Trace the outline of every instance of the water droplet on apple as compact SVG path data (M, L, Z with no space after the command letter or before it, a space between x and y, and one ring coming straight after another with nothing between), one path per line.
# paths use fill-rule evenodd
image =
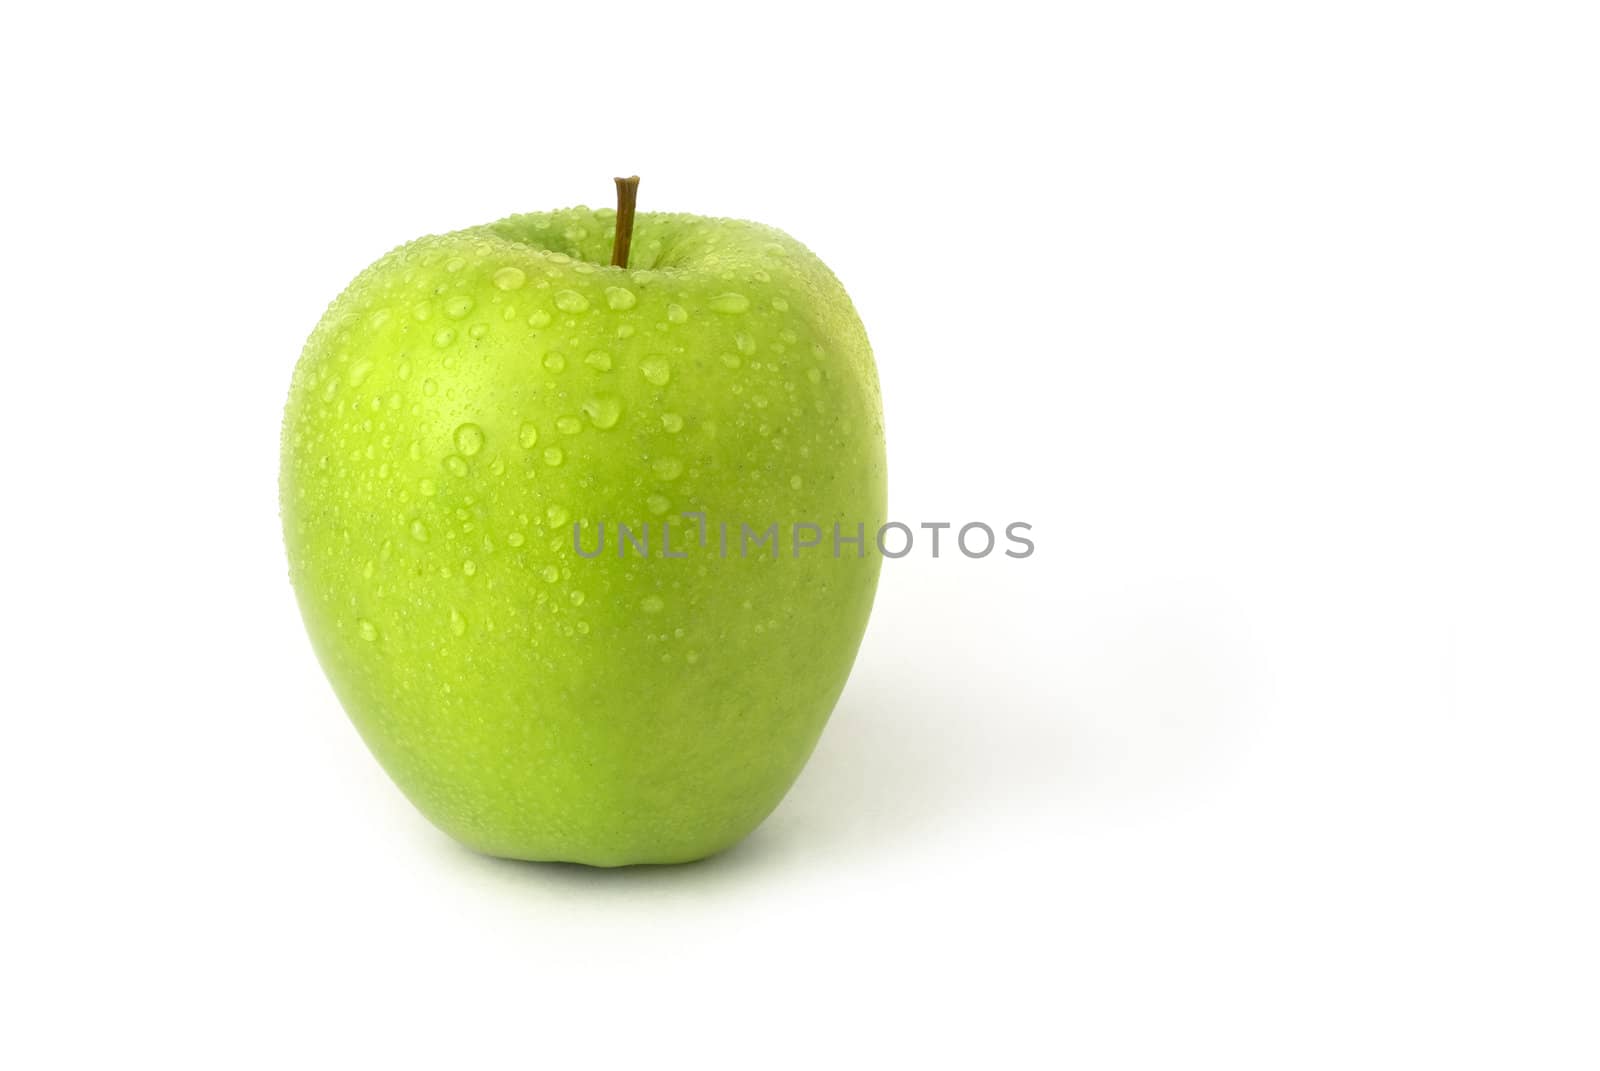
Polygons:
M612 367L612 360L609 354L603 351L596 351L589 354L584 360L587 365L601 371L610 371Z
M724 353L721 358L722 362L727 367L731 369L738 369L742 364L742 359L738 354L730 353Z
M454 432L454 442L458 451L463 455L469 457L478 453L484 445L486 436L480 426L470 422L461 424Z
M412 317L419 322L428 320L432 314L432 309L431 304L427 301L422 301L415 305L412 310Z
M444 466L449 473L457 477L465 477L469 471L469 467L464 458L456 454L450 454L443 461Z
M652 356L644 359L640 364L641 371L648 382L661 387L670 381L671 372L670 365L665 358L658 356Z
M348 375L351 387L359 387L374 368L374 362L369 359L361 359L351 366Z
M547 582L554 583L558 580L560 575L559 570L555 565L546 565L541 571L542 578Z
M416 519L411 522L409 529L411 537L418 542L428 542L430 534L426 526L421 519Z
M529 317L527 323L534 328L541 328L547 326L551 323L552 318L549 312L542 309L534 311Z
M362 639L368 642L375 642L378 638L379 633L375 625L371 622L365 619L357 619L357 629Z
M474 576L477 570L476 564L472 559L463 560L462 567L462 571L464 575L469 577Z
M637 303L637 297L633 292L625 287L605 287L605 294L608 306L612 309L620 311L630 309Z
M665 604L663 599L656 595L650 595L645 597L641 600L640 607L645 613L652 614L661 612L664 608Z
M496 271L493 276L493 283L499 289L505 291L520 289L526 283L526 274L522 269L514 266L505 266Z
M610 429L618 423L622 412L622 404L617 398L607 395L597 395L584 403L582 409L596 428L602 430Z
M558 418L555 423L557 430L563 434L571 435L580 432L582 427L581 423L576 416L569 415Z
M670 501L665 496L658 494L653 494L647 497L646 502L647 509L654 515L660 515L666 512L670 507Z
M531 423L523 423L519 431L519 443L523 449L532 449L538 441L539 435L537 428Z
M523 536L521 532L513 532L506 537L506 545L514 547L520 547L523 543Z
M452 297L445 303L444 310L447 316L458 320L466 316L474 306L474 301L472 297L463 294Z
M449 622L451 632L458 637L464 635L467 629L467 623L465 618L457 609L451 608Z
M757 347L755 340L748 334L742 332L735 335L735 344L741 354L748 356L754 355L756 351Z
M447 347L453 343L456 337L456 333L454 329L450 328L444 328L437 332L433 337L433 341L436 346L442 348Z
M437 394L438 386L436 381L431 378L426 378L423 383L423 392L425 396L431 397Z
M559 353L553 352L546 355L543 360L543 364L546 369L553 373L559 373L565 370L566 364L564 356Z
M556 292L553 298L553 302L558 309L565 312L576 313L582 312L588 309L589 303L586 297L580 293L569 289L564 289Z
M448 259L444 266L447 272L454 273L458 272L467 265L466 259L459 256L455 256Z
M564 459L564 453L561 448L554 446L550 446L545 449L543 453L543 457L546 464L550 466L558 466L562 464Z
M675 434L681 431L684 425L683 417L675 413L664 413L661 417L663 427L666 432Z
M750 304L749 300L744 294L730 292L715 296L708 302L708 306L714 311L721 313L732 314L742 313L748 310Z
M803 486L803 479L799 474L791 476L791 477L789 482L791 489L798 490Z
M683 468L682 464L679 460L672 458L661 458L653 462L652 468L658 478L665 480L672 480L677 478L681 475Z
M784 312L789 309L789 305L785 298L779 297L773 297L771 301L771 306L775 311Z
M419 493L425 497L433 497L437 492L437 486L433 479L424 477L420 480L418 485Z
M574 607L581 606L585 601L585 593L580 590L574 590L569 593L569 600Z

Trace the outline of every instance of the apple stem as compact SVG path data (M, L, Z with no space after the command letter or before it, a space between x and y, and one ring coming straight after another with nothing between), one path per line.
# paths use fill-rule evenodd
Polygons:
M633 229L639 177L635 175L627 178L619 177L614 178L617 191L617 207L612 259L612 266L627 268Z

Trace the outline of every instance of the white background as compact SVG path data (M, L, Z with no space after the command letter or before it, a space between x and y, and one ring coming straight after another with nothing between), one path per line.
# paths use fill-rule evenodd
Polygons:
M10 1067L293 1067L1059 1065L1089 1068L1596 1067L1600 809L1600 389L1600 39L1588 4L1407 2L908 6L525 3L303 10L273 5L26 5L7 14L4 108L4 685L0 1063ZM806 241L846 282L873 337L886 399L893 513L900 519L1034 523L1039 553L1027 560L889 562L855 675L812 762L779 812L733 853L698 866L616 872L495 862L458 849L411 810L363 749L317 669L287 584L276 511L278 425L293 361L325 305L366 262L409 237L610 196L612 174L641 173L643 208L759 218Z

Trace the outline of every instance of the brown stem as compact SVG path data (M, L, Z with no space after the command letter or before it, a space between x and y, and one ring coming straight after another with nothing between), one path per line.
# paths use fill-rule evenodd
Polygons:
M614 240L611 262L613 266L627 268L633 228L639 176L614 178L617 190L617 207Z

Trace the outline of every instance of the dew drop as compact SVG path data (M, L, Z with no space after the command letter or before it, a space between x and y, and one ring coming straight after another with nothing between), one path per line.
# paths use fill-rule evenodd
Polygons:
M459 637L465 634L467 627L467 623L465 617L457 610L452 608L450 612L449 624L451 632L456 636Z
M730 292L715 296L708 302L708 306L714 311L721 313L730 314L742 313L748 310L750 303L748 298L742 294Z
M427 542L429 539L429 532L425 524L420 519L416 519L411 522L409 529L411 537L418 542Z
M652 494L646 498L646 505L649 511L655 515L660 515L666 512L670 507L670 502L665 496L658 494Z
M557 430L563 434L571 435L580 432L582 427L581 423L577 417L568 415L558 418L555 423Z
M552 505L546 508L546 518L548 526L552 528L561 528L570 518L570 514L565 508L559 505Z
M463 455L469 457L478 453L482 448L485 442L485 435L480 426L469 422L461 425L454 431L454 442L458 451Z
M371 622L365 619L358 619L357 624L358 631L362 639L368 642L375 642L378 638L378 631L375 625Z
M803 486L803 479L799 474L791 476L789 483L791 489L798 490Z
M576 313L585 311L589 306L589 302L581 293L568 289L556 291L552 301L558 309L565 312Z
M672 458L661 458L653 462L652 468L658 478L665 480L672 480L677 478L682 474L683 466L679 460Z
M475 575L477 570L476 564L473 560L469 559L462 562L462 571L465 576L470 577Z
M684 425L683 417L675 413L664 413L661 417L662 424L665 431L669 433L675 434L681 431Z
M658 613L664 609L665 604L663 599L655 594L644 597L640 604L640 608L646 613L652 614Z
M580 590L574 590L569 593L569 600L574 607L581 606L585 601L585 593Z
M474 301L472 297L463 294L452 297L446 302L444 309L447 316L458 320L466 316L474 306Z
M667 305L666 314L668 321L675 324L681 324L687 322L689 318L687 311L679 304L674 303Z
M351 366L348 376L351 387L359 387L371 372L375 363L369 359L361 359Z
M550 466L558 466L562 464L564 459L564 453L561 448L554 446L550 446L545 449L543 453L543 457L546 464Z
M447 347L453 343L456 337L456 331L452 328L444 328L437 332L433 337L433 341L436 346L442 348Z
M619 421L622 411L622 404L617 398L606 395L598 395L586 401L582 408L596 429L606 430L614 427Z
M559 569L554 565L546 565L541 572L541 576L546 582L553 583L559 579Z
M508 545L514 548L520 547L525 543L525 538L521 532L510 532L507 537L507 541Z
M633 308L637 301L636 295L627 288L614 286L605 288L605 294L608 306L612 309L620 311Z
M425 497L433 497L437 492L437 487L435 481L430 478L422 478L418 484L419 493Z
M443 464L447 471L457 477L465 477L469 471L469 467L464 458L457 454L451 454L445 458Z
M519 431L519 443L523 449L532 449L538 441L539 435L537 428L531 423L523 423Z
M566 364L564 356L558 352L553 352L546 355L542 362L544 367L549 371L553 373L559 373L565 370Z
M610 371L612 367L612 360L609 354L603 351L596 351L589 354L585 359L585 364L600 371Z
M644 359L640 364L641 371L647 381L655 385L660 386L667 384L671 376L670 365L664 357L652 356Z
M454 256L447 260L444 266L447 272L454 273L458 272L467 265L466 259L459 256Z
M724 353L721 358L722 362L727 367L731 369L736 369L740 367L742 363L742 359L738 354L730 353Z
M436 381L431 378L426 378L423 383L423 392L425 396L431 397L437 394L438 388Z
M549 312L542 309L534 311L529 317L527 323L534 328L541 328L547 326L551 323L552 318Z
M507 291L520 289L526 283L526 274L522 269L514 266L505 266L496 271L492 277L494 285L500 290Z
M735 335L735 344L740 353L746 356L750 356L756 354L757 346L755 340L747 333L741 332Z

